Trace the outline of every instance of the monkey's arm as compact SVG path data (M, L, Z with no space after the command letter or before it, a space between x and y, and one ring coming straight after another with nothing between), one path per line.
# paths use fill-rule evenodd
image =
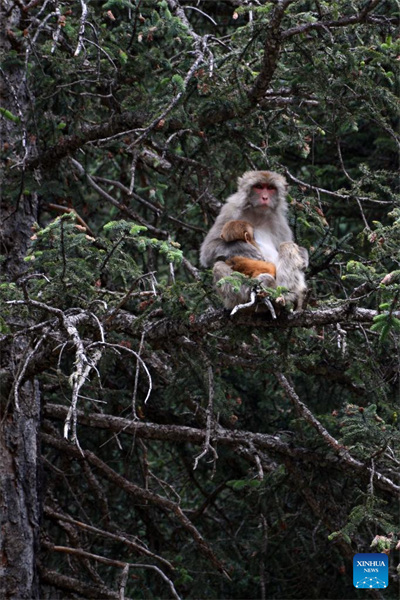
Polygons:
M239 256L262 260L262 256L256 247L246 242L237 241L228 243L219 238L207 240L207 237L201 249L200 260L203 267L212 267L217 260L225 260L233 256Z

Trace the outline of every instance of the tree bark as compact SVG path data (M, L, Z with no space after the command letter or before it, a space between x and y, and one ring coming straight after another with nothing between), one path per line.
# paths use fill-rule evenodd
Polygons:
M0 429L0 450L1 454L0 471L0 551L1 555L0 576L0 597L5 600L12 599L17 600L39 598L36 564L36 557L39 541L39 525L41 508L39 498L39 459L38 436L40 409L40 396L37 384L29 381L19 390L19 408L4 414Z
M23 371L28 343L22 334L15 343L13 351L3 353L1 357L1 374L12 374L13 386L0 385L0 597L5 600L13 599L18 600L39 598L36 563L39 540L39 528L41 505L39 498L39 460L38 435L40 419L40 395L38 385L34 380L28 380L21 384L19 376ZM28 101L23 68L8 67L7 58L11 50L18 51L20 58L24 56L23 42L19 42L12 33L20 27L23 16L17 3L4 0L0 6L0 20L2 27L0 33L0 52L3 65L0 71L0 92L3 109L10 112L0 120L0 150L5 153L0 162L0 180L4 180L3 173L14 165L13 174L15 189L20 189L18 201L13 200L13 191L0 188L0 253L6 258L2 265L2 281L16 279L25 269L23 259L29 246L33 223L37 221L38 203L34 190L28 195L24 189L24 168L26 159L34 150L34 141L30 141L23 117Z

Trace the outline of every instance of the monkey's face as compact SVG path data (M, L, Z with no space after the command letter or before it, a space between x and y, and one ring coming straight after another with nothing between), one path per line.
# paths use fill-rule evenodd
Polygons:
M285 178L277 173L268 171L248 171L242 175L238 180L238 191L242 193L245 199L244 203L247 208L250 207L256 208L258 212L273 211L278 210L281 203L284 203L287 188L287 184Z
M252 186L250 194L250 202L252 206L267 209L274 209L277 205L279 200L277 191L276 187L269 183L263 183L259 182Z

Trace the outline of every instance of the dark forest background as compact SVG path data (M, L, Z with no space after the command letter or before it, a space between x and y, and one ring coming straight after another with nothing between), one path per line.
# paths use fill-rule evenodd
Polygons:
M395 0L312 1L290 0L64 0L2 0L0 11L1 282L0 287L1 416L0 451L1 594L3 598L100 598L315 599L398 598L398 550L400 526L399 334L400 330L399 73L399 3ZM226 197L235 190L237 177L251 169L274 170L285 176L289 184L289 219L297 242L309 250L308 301L305 311L282 310L275 321L270 314L225 312L213 290L211 272L199 268L199 247ZM361 551L389 554L390 583L386 590L355 590L352 579L352 558Z

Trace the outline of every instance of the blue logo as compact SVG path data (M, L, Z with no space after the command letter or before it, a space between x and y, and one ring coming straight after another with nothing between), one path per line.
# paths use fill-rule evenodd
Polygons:
M381 553L361 553L355 555L353 559L353 586L360 589L382 589L388 587L388 556Z

